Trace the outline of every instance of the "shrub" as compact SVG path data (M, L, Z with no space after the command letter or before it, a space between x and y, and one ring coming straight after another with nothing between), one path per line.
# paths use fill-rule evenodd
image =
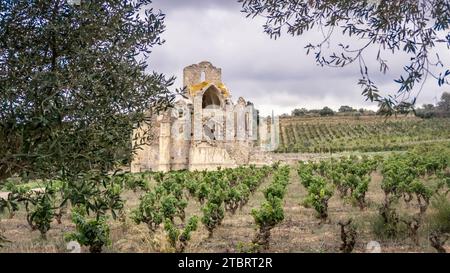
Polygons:
M328 215L328 200L332 197L333 193L333 188L331 184L327 183L325 179L319 176L313 176L310 181L308 189L308 194L303 203L314 208L317 213L319 218L323 220L327 219Z
M371 177L363 177L363 180L358 177L356 181L357 182L351 194L353 200L355 200L358 204L358 205L361 210L365 208L366 204L365 196L368 189L370 178Z
M282 200L283 200L289 180L289 176L290 170L289 166L279 166L278 164L274 166L275 171L272 182L264 191L264 195L266 199L261 205L260 209L253 209L252 214L256 224L259 228L258 232L255 236L253 243L268 250L271 230L273 228L284 219L283 204Z
M85 209L80 207L72 209L72 220L76 227L76 232L67 235L66 238L67 241L74 240L84 246L88 246L91 253L98 253L102 252L102 247L111 243L109 238L110 230L108 225L106 216L99 216L93 219L88 219L85 212Z
M224 210L221 205L213 202L208 201L204 207L202 209L203 213L203 217L201 219L202 222L208 231L209 233L209 237L213 237L213 232L216 227L220 225L224 217Z
M198 216L194 216L189 218L188 222L184 229L178 229L175 225L171 220L166 218L164 222L164 228L166 232L169 242L172 248L178 253L184 252L187 245L191 238L191 233L197 229L198 225Z
M159 200L154 192L149 192L144 195L141 198L138 208L132 211L132 218L136 224L145 223L151 232L155 232L156 230L163 221L163 215L160 207Z
M247 203L250 196L250 191L248 187L244 184L240 184L234 187L230 187L226 192L224 201L225 205L225 209L235 215L236 209L241 208Z
M147 191L149 190L149 183L147 179L147 173L143 173L138 175L128 173L118 178L123 180L124 187L133 191L133 192L137 192L138 190Z
M187 201L183 199L178 199L174 196L171 194L164 196L161 199L161 210L164 217L169 219L173 222L174 217L179 217L183 222L185 218L185 209L187 205Z
M252 212L255 222L259 228L259 230L252 242L261 246L265 249L269 248L270 233L272 228L274 227L284 219L284 214L282 204L282 200L277 197L275 197L270 200L264 201L264 202L259 209L253 209Z
M30 211L26 205L27 211L27 221L33 230L38 229L40 232L42 239L46 239L46 235L50 227L51 222L52 222L55 215L53 204L50 199L50 195L45 193L31 201L34 206Z

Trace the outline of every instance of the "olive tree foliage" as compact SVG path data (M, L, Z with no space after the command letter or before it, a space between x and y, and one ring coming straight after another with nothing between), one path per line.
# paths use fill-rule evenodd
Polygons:
M76 4L63 0L1 0L0 5L0 182L13 175L46 179L58 177L76 180L79 175L93 169L104 174L129 161L132 156L131 130L149 120L147 109L163 109L173 101L173 94L168 88L175 80L156 73L146 73L149 54L154 46L163 44L160 35L164 30L164 14L151 8L151 0L112 0L80 1Z
M305 46L308 55L313 52L317 63L322 66L342 67L355 63L359 65L360 75L359 84L363 89L362 94L367 100L379 102L388 114L396 113L399 109L403 111L414 107L416 99L428 77L436 78L439 86L450 84L450 70L446 69L437 52L437 47L442 47L444 51L450 49L450 0L364 0L360 1L340 0L310 0L306 1L292 0L238 0L242 5L242 10L248 17L265 16L264 32L274 39L279 38L284 32L293 36L300 36L312 29L318 28L324 37L317 43L310 43ZM388 57L400 52L408 57L403 65L403 71L395 81L399 84L399 89L386 96L381 94L373 77L374 71L366 64L369 57L375 59L380 72L385 74L389 70ZM332 45L334 32L339 32L343 37L348 38L346 42ZM352 37L354 41L349 42Z

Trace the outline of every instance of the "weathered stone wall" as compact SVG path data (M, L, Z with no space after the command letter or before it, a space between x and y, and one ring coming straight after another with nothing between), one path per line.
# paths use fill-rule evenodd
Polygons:
M190 141L185 134L187 129L191 127L184 126L180 126L174 125L172 128L173 131L178 133L176 135L172 134L171 156L171 170L181 170L188 169L189 165L189 157ZM186 133L190 133L190 131Z
M144 123L140 128L133 130L132 141L132 145L139 148L135 150L135 152L130 168L130 172L139 172L149 170L158 170L159 150L159 140L160 128L155 116L151 118L150 124Z
M210 62L204 61L198 64L194 64L184 68L183 73L183 86L191 86L202 82L201 76L203 71L205 76L205 81L218 85L222 82L221 75L221 69L214 67Z
M237 166L236 161L232 158L230 156L225 148L219 147L213 147L205 143L200 144L191 146L190 152L189 165L189 170L214 170L219 167L228 168L232 168Z
M268 126L267 122L263 121L261 122L260 123L258 129L259 130L258 135L259 133L259 143L261 146L265 146L269 144L270 140L270 138L267 132L268 132Z
M171 152L172 148L171 137L171 126L170 119L166 117L164 117L160 122L160 126L159 149L159 166L158 170L166 172L171 170Z
M230 156L238 165L248 164L250 160L250 154L253 149L253 144L248 141L231 141L233 142L229 142L225 143L225 148Z
M159 145L146 145L141 147L143 148L138 150L138 156L133 159L133 163L131 165L131 172L136 172L149 171L149 170L153 171L157 171L159 167L158 160L159 162Z

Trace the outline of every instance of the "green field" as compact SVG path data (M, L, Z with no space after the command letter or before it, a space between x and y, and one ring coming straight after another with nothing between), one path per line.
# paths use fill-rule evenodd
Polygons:
M353 151L370 152L400 150L404 150L418 144L433 142L445 142L450 141L450 119L446 118L433 119L405 118L391 118L387 119L383 117L326 117L316 118L289 118L281 119L280 124L280 146L276 152L324 153L329 153L347 151Z

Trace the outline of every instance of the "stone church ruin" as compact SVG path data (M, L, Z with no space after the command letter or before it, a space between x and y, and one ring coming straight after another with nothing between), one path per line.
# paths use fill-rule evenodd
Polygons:
M277 142L277 136L278 124L276 118L264 119L258 116L253 104L240 97L234 103L230 91L222 81L221 69L214 66L209 62L205 61L185 67L183 71L183 84L185 88L185 95L175 102L172 108L162 113L151 115L150 122L133 131L133 143L141 143L146 131L150 132L153 137L138 149L131 164L131 172L153 171L188 170L213 170L219 167L228 168L246 164L262 165L271 163L271 159L267 151L273 150Z

